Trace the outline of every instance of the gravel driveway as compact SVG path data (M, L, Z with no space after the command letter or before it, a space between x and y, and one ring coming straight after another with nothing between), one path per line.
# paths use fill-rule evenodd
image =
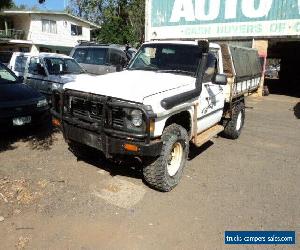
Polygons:
M1 136L0 149L0 249L208 249L262 249L262 247L224 246L224 230L290 230L297 231L299 240L300 222L300 200L299 196L300 184L300 119L299 115L300 99L290 97L273 95L261 99L251 98L247 100L246 124L240 139L236 141L220 138L215 138L198 149L192 149L184 177L180 185L170 193L159 193L148 188L142 181L139 161L134 161L122 166L114 165L98 155L88 160L77 159L69 150L60 133L50 128L30 129L14 131ZM270 246L263 249L297 249L281 246Z

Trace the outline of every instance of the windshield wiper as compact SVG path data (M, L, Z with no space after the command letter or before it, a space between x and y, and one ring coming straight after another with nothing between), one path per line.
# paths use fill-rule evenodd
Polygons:
M169 69L165 70L157 70L158 73L174 73L181 74L194 75L194 73L189 71L179 70L174 70Z

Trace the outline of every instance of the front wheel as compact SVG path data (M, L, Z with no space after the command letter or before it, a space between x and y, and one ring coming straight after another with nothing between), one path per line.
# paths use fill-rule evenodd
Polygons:
M168 192L178 185L180 181L183 174L183 170L185 166L187 159L189 151L189 139L187 131L181 126L176 124L172 124L165 129L162 137L163 145L161 153L159 157L152 161L143 168L143 175L146 182L153 188L163 192Z
M223 124L224 126L223 136L230 139L236 139L240 136L242 129L244 125L245 119L245 107L244 103L240 102L234 108L233 106L233 111L232 118L229 120L224 120Z

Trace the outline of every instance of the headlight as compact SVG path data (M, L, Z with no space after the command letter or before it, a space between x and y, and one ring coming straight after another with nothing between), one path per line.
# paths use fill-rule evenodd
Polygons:
M62 89L62 84L56 83L52 83L52 92L54 90L58 90Z
M43 100L38 101L37 106L39 108L44 107L48 105L48 103L46 99L41 99Z
M130 114L131 116L131 120L132 124L136 127L140 127L143 123L143 115L142 111L138 110L133 110L133 112L132 110Z

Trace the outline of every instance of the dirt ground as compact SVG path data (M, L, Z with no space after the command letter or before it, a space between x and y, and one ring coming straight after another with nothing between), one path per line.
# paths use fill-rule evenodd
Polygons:
M20 130L1 135L0 154L0 249L204 249L208 250L231 249L299 249L300 215L300 98L272 95L261 99L252 98L247 100L246 125L239 140L233 141L218 137L207 143L199 149L192 149L182 182L176 189L169 193L160 193L150 189L142 181L138 162L133 162L124 166L116 166L104 160L101 156L93 158L87 162L74 157L58 131L48 130ZM284 246L224 246L224 230L274 230L291 230L297 232L297 245L292 247Z

